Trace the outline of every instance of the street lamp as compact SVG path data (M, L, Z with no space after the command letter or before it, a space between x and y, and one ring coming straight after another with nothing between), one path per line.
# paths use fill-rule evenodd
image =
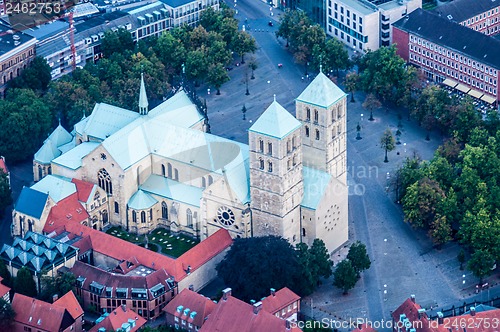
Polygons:
M357 132L356 140L357 138L357 140L361 140L362 138L360 134L361 127L359 123L358 123L356 128Z

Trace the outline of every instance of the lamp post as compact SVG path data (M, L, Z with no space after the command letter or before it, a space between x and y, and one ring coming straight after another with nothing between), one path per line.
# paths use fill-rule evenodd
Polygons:
M356 140L357 138L357 140L361 140L362 138L360 134L361 127L359 123L358 123L356 128L357 132Z

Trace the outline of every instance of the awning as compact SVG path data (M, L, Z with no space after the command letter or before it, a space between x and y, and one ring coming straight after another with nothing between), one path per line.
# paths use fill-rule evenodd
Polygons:
M467 93L470 89L470 88L464 85L460 84L459 84L454 88L464 93Z
M480 99L486 102L487 103L491 104L495 103L496 99L492 97L485 95L483 95Z
M459 83L455 81L448 78L447 78L442 82L445 86L446 85L453 88Z
M478 99L483 95L483 93L478 91L474 89L472 89L467 93L471 96Z

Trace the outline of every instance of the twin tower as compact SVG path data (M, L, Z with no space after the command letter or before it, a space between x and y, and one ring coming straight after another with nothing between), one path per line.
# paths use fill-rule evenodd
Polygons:
M314 238L322 238L331 253L347 241L348 225L347 217L348 197L346 181L346 94L326 76L321 71L296 100L296 113L294 117L275 100L249 130L250 166L250 181L253 235L277 235L286 238L293 244L300 242L311 244Z

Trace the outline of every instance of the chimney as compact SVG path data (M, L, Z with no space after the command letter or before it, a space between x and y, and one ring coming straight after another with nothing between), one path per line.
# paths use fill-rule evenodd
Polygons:
M443 320L444 316L442 312L441 311L437 313L438 319L438 324L443 324Z
M273 288L271 288L270 291L271 295L274 296L275 296L276 290Z
M232 289L231 288L227 288L222 291L223 293L223 300L226 301L227 301L228 297L232 295L231 294Z
M470 314L471 316L475 316L476 312L476 308L474 307L470 307Z
M194 287L191 283L191 285L189 285L189 290L194 291Z
M254 314L258 314L262 307L262 302L260 301L254 304L253 305L253 310Z
M189 275L191 272L191 267L189 264L187 267L186 273Z
M124 312L128 311L126 309L126 305L124 304L122 304L121 307Z
M425 309L418 309L418 318L419 320L422 319L422 318L425 314Z
M416 303L415 295L413 293L410 297L412 302L415 303Z
M53 303L57 301L58 299L58 294L54 294L52 298Z

